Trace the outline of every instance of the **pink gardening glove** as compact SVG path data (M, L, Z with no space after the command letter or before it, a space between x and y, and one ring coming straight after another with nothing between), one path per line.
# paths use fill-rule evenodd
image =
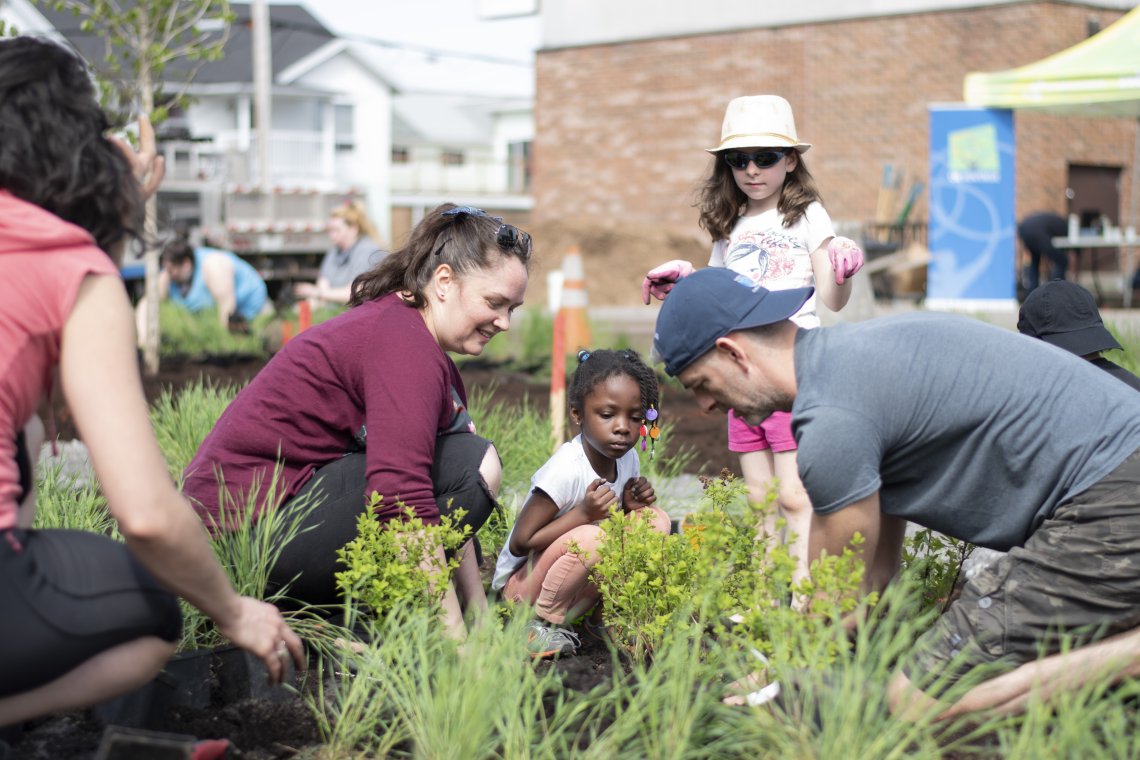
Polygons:
M845 237L834 237L828 245L828 255L835 274L836 285L842 285L849 278L859 271L864 266L864 251L852 240Z
M672 260L656 267L648 272L642 284L642 295L643 301L647 306L650 302L650 295L660 300L664 300L666 296L672 289L677 281L693 273L694 269L690 262L682 260Z

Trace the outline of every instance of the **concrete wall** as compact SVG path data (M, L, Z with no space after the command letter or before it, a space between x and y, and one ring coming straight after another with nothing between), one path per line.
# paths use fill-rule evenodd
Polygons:
M1071 3L1019 2L982 7L683 36L652 40L539 51L536 63L535 217L584 216L679 226L699 234L692 195L712 160L702 149L716 144L726 103L742 94L779 93L792 103L801 139L815 144L805 158L836 221L873 220L884 163L890 163L925 182L928 168L928 105L960 101L966 72L999 70L1030 63L1085 39L1090 8ZM1069 162L1122 167L1122 213L1129 208L1135 121L1070 119L1017 113L1017 215L1039 209L1066 210L1064 193ZM1095 13L1104 27L1123 14L1103 9ZM925 197L911 219L926 219Z

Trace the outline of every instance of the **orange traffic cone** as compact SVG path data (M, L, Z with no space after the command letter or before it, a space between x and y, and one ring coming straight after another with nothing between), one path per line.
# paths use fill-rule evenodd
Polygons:
M552 361L549 404L550 412L552 453L565 441L566 415L566 360L565 337L565 314L560 309L554 318L552 334Z
M573 245L567 251L562 262L563 281L560 308L564 320L565 338L565 346L568 352L576 352L581 349L590 347L592 338L587 316L588 298L582 257L578 245Z
M312 326L311 306L309 300L302 300L299 304L299 313L298 334Z

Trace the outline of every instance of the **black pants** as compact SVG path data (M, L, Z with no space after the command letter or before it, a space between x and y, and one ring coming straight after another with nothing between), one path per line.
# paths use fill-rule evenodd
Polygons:
M34 483L30 456L27 448L24 431L20 430L16 436L16 460L19 477L20 492L17 498L17 504L21 504L32 489Z
M1018 234L1022 243L1030 254L1030 263L1024 273L1024 287L1028 293L1039 287L1041 261L1043 257L1051 261L1052 267L1050 280L1064 280L1069 262L1068 252L1053 246L1052 238L1067 235L1067 221L1060 217L1034 215L1022 221L1018 226Z
M167 591L133 558L124 544L93 533L70 530L14 530L0 532L0 697L20 693L54 680L96 655L115 646L147 636L158 636L168 641L177 641L181 633L181 614L176 597Z
M357 536L357 517L365 511L366 468L365 453L349 454L319 469L295 497L283 505L283 509L311 503L307 496L320 499L319 505L308 513L301 525L304 532L284 547L270 575L271 588L277 590L288 583L288 597L313 604L335 604L342 601L335 582L335 573L344 569L337 559L337 551ZM453 434L438 438L431 476L436 500L441 514L450 514L459 508L467 511L459 525L470 525L472 536L481 528L497 504L478 470L491 444L488 440L472 434Z

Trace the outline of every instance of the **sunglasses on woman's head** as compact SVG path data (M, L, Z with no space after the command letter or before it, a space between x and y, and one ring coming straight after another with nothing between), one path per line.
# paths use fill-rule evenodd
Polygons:
M728 151L724 153L724 160L732 169L743 170L748 167L749 162L755 163L757 167L763 169L774 165L787 154L787 149L768 148L752 153L741 151Z
M496 234L496 244L503 250L517 250L526 257L530 256L532 243L530 235L526 232L512 225L502 222L502 217L492 216L481 209L469 206L457 206L442 212L442 216L459 216L464 215L489 218L501 223Z

